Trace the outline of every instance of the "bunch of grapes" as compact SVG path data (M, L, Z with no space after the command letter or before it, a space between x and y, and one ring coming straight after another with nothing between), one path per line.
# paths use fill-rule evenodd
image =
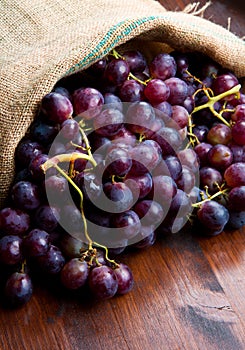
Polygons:
M129 292L133 286L133 275L128 266L115 260L124 251L131 248L142 249L153 245L158 236L176 232L191 222L195 231L209 236L218 234L227 228L238 229L244 225L245 217L245 98L237 77L206 56L195 53L170 52L157 54L149 64L140 51L128 51L121 54L114 49L108 56L96 62L84 72L77 72L60 80L51 92L43 97L38 114L15 151L16 175L5 206L0 212L0 262L4 275L2 283L6 301L13 306L22 305L29 300L33 292L32 277L39 274L56 275L64 288L78 291L87 287L96 298L105 299Z

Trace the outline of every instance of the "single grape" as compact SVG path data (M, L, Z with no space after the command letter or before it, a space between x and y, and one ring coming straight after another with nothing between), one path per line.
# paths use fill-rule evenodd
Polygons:
M42 145L39 143L35 141L29 140L31 139L25 139L27 140L20 141L20 142L17 147L15 153L15 159L17 163L21 168L26 167L27 167L32 159L33 158L38 155L43 153L44 149Z
M56 229L60 220L60 216L59 209L56 207L45 204L40 206L39 206L35 213L34 218L35 224L36 222L37 227L44 231L51 232Z
M169 214L173 216L179 215L177 216L182 217L183 217L190 214L192 211L192 207L190 198L183 190L179 189L177 189L177 192L175 196L174 196L169 209L168 216Z
M81 115L83 119L88 120L93 118L98 115L101 111L102 106L104 102L104 99L102 94L96 89L88 87L84 88L80 88L74 91L72 97L74 109L74 112L76 116L80 116Z
M201 205L197 212L197 216L199 221L206 227L212 231L216 231L222 230L228 221L229 219L229 213L227 209L224 206L213 200L208 200L201 204Z
M73 119L67 119L69 120L65 120L61 125L60 136L61 136L66 140L71 140L78 135L79 131L79 125L77 121Z
M15 206L23 210L33 210L37 208L40 205L41 201L38 186L28 181L21 181L14 184L14 185L11 190L11 197L13 202Z
M7 265L14 265L20 263L22 259L22 252L21 248L22 244L22 239L19 237L15 235L9 235L2 237L0 240L0 262Z
M231 130L233 140L239 145L244 146L245 146L245 120L238 120L235 125L234 124Z
M102 266L96 267L91 270L88 277L89 285L90 288L95 297L102 300L111 298L112 297L116 294L118 287L118 281L115 273L113 269L107 266L103 265Z
M199 161L198 157L196 153L193 149L189 148L185 148L185 149L179 151L177 154L178 157L182 166L184 165L188 167L193 173L197 173L199 170Z
M57 125L50 125L41 121L34 121L30 128L30 137L45 147L53 142L54 138L58 135L59 129Z
M156 56L155 56L153 60L150 64L149 67L151 75L154 78L160 79L164 80L169 78L175 76L177 70L177 66L175 61L173 57L166 53L161 53Z
M70 118L73 113L73 107L70 101L67 97L56 92L51 92L44 96L41 102L41 110L44 115L46 115L49 120L55 123L61 123L65 120L69 118Z
M201 167L207 166L208 164L208 160L207 155L209 151L212 147L212 145L208 143L204 142L202 142L198 144L194 147L194 150L198 157L200 164Z
M136 50L130 50L132 51L128 51L124 52L123 57L127 63L131 72L133 73L137 73L142 72L144 71L147 65L146 59L145 58L142 53Z
M147 129L148 129L150 124L154 121L155 117L154 109L152 107L148 102L143 101L141 102L136 102L129 105L126 115L127 128L132 132L135 133L142 133Z
M153 176L153 199L158 202L164 207L171 204L172 198L176 195L177 191L177 186L175 182L170 176L163 175L159 175L157 176Z
M127 151L119 147L120 148L115 148L110 151L107 155L105 159L105 163L106 169L111 175L123 176L127 174L129 171L132 165L132 160L129 155Z
M59 240L59 246L61 250L65 257L69 258L67 259L77 258L81 257L81 252L85 251L87 249L87 245L77 238L73 237L73 236L66 232L63 232Z
M73 258L63 266L60 276L61 278L61 282L66 288L74 290L80 288L85 285L86 282L89 274L89 269L86 261L81 261L81 260L77 258Z
M156 234L154 230L156 228L152 225L153 226L141 226L141 230L138 234L134 239L134 241L137 243L133 243L133 247L137 248L138 249L144 249L150 247L155 243L156 239Z
M152 171L157 165L160 162L161 158L160 149L156 142L152 141L152 143L146 141L151 141L153 140L147 140L138 144L134 147L130 151L129 153L132 159L132 165L131 169L130 174L137 175L141 175Z
M157 226L163 219L165 215L165 213L163 207L157 202L153 200L149 200L145 199L144 200L138 201L135 205L133 209L138 215L143 226L148 226L152 225Z
M112 59L107 65L104 74L104 78L111 83L116 86L121 85L128 77L130 69L128 64L126 60L120 59Z
M180 161L178 157L173 155L169 155L169 156L164 157L159 163L153 171L153 175L155 176L160 175L164 175L171 176L175 182L180 176L182 171L182 166Z
M239 120L245 120L245 103L241 104L238 104L235 109L236 110L232 113L231 117L232 121L237 122Z
M88 72L92 74L93 76L95 75L97 77L101 77L103 74L107 63L106 58L103 58L94 63L88 68Z
M206 142L207 138L207 135L209 131L209 128L205 125L196 125L198 126L194 126L193 130L193 134L197 137L200 143Z
M129 130L124 127L122 127L117 133L110 138L112 142L112 144L123 143L127 145L135 146L137 142L137 140L136 135Z
M28 274L21 272L15 272L9 277L6 283L4 291L7 303L12 307L17 307L21 306L29 301L31 297L33 292L33 288L31 280Z
M218 169L219 170L224 170L230 166L233 160L233 155L231 150L229 147L222 144L217 144L211 148L208 152L207 155L207 159L210 166Z
M196 183L196 178L194 173L189 168L184 165L182 167L182 172L178 179L177 178L176 183L179 189L183 190L186 193L190 193L190 192L195 185Z
M65 264L65 259L62 254L62 253L59 248L53 245L50 245L50 247L48 251L44 255L38 256L35 259L42 272L47 273L52 275L57 274L60 272Z
M158 104L165 101L169 98L170 92L170 90L168 86L162 80L158 79L153 79L151 80L150 80L144 89L144 94L151 104Z
M211 87L215 95L218 95L229 90L235 86L239 84L238 79L231 73L226 73L228 74L223 74L218 76L215 78ZM233 97L234 96L230 95L224 98L225 100L229 100L233 98Z
M188 87L186 83L182 80L176 77L172 77L164 81L165 83L168 87L170 91L169 97L168 97L167 101L172 105L181 105L184 101L186 98L188 94Z
M199 174L200 178L200 187L203 189L205 189L207 185L208 189L208 191L211 195L212 194L218 191L219 186L221 186L223 181L223 178L221 174L217 169L210 167L202 167L200 170Z
M118 282L118 286L117 293L118 294L122 295L127 293L132 290L134 284L133 275L131 269L126 265L120 262L119 267L114 268L114 272L116 276Z
M239 162L232 164L225 170L224 174L224 178L228 186L232 187L243 186L245 185L245 163Z
M108 108L103 111L97 116L94 118L93 122L94 130L95 130L97 134L107 137L113 136L115 134L123 127L124 120L124 116L119 110L115 109L110 109Z
M132 79L124 81L124 82L119 88L119 95L120 99L124 102L131 102L142 101L144 98L144 92L143 85L136 81Z
M165 156L170 155L175 155L175 153L180 147L182 143L182 140L180 135L177 130L168 127L164 127L160 129L157 133L153 134L152 139L157 142L160 146L162 150L162 154Z
M245 211L229 211L229 220L227 225L229 228L237 230L241 228L245 225Z
M111 222L112 226L116 228L116 234L118 239L122 239L126 238L127 239L131 239L137 235L141 228L141 224L140 219L136 212L132 210L127 210L127 211L120 213L114 214L111 219Z
M219 123L215 125L209 130L209 131L207 135L207 142L213 145L219 144L228 145L230 142L232 138L232 133L231 128L224 124Z
M24 237L23 243L23 247L25 254L29 257L34 257L46 254L49 249L50 245L50 243L49 234L45 231L38 229L34 229L29 232L27 236Z
M3 208L0 212L0 231L7 235L9 234L12 235L19 235L21 236L25 234L28 230L30 226L30 216L26 213L19 209L15 209L10 207L5 207L7 208Z
M122 182L108 182L104 184L103 189L105 194L108 199L109 197L109 201L104 200L102 199L101 201L102 209L106 210L112 213L121 212L128 210L132 206L133 200L133 195L131 191L127 185Z
M187 110L182 106L178 105L174 105L173 107L172 105L172 115L170 120L168 120L167 125L168 126L178 129L181 129L187 126L188 124L189 118L189 114Z
M121 113L123 110L123 106L122 101L116 94L110 93L105 93L104 96L104 104L107 105L109 106L107 107L114 109L118 109Z
M129 173L124 177L124 181L127 186L129 187L132 192L134 198L137 199L141 199L143 198L151 191L152 187L152 177L150 173L146 173L141 175L134 175Z
M43 164L49 159L48 155L44 154L40 154L31 160L31 161L28 168L31 174L33 179L37 181L41 181L44 180L45 176L45 174L41 166Z
M228 195L228 201L229 209L231 209L231 211L245 211L245 186L240 186L232 188Z

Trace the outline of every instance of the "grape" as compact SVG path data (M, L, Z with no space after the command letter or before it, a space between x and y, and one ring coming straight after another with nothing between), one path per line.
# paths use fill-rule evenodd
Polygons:
M125 52L124 52L123 56L128 65L131 72L134 73L143 72L145 69L147 65L146 59L145 58L140 51L127 51Z
M130 131L124 127L122 127L116 134L111 137L111 139L113 144L118 143L123 143L127 145L135 146L136 144L137 139L135 134L134 134Z
M22 258L22 252L21 250L22 240L20 237L13 235L9 235L2 237L0 240L0 262L3 263L7 265L14 265L21 262Z
M175 76L177 70L177 66L175 61L173 57L168 54L162 53L164 54L158 54L149 65L150 72L153 78L156 78L164 80L171 77Z
M89 273L89 271L87 263L77 258L73 258L68 262L64 265L61 271L61 282L66 288L75 290L81 287L86 283Z
M17 147L15 153L16 161L20 167L27 167L32 159L33 158L38 155L42 154L44 150L42 145L35 141L30 141L32 140L28 139L20 142Z
M30 216L26 213L19 209L9 208L11 207L5 207L7 208L3 208L0 212L0 230L5 234L15 235L19 235L21 236L25 234L28 230L30 226Z
M180 147L182 143L181 137L180 136L177 130L168 127L164 127L157 131L158 132L152 136L152 139L157 142L160 146L162 150L163 155L175 155L175 153Z
M67 232L76 238L84 240L85 239L84 234L84 225L81 214L80 210L73 204L67 204L62 207L61 213L60 211L59 223L65 230Z
M241 162L245 162L245 148L244 146L240 146L232 143L233 144L229 144L229 148L231 149L233 156L233 163Z
M111 298L112 297L116 294L118 287L118 282L117 277L113 269L107 266L101 265L103 266L96 267L91 270L88 277L89 285L90 288L95 297L102 300Z
M74 237L67 233L62 233L61 237L59 241L59 246L62 252L65 256L66 257L71 259L72 258L77 258L81 256L81 251L85 251L87 247L82 241Z
M245 120L238 120L234 126L233 126L231 131L232 133L232 137L233 139L238 145L245 146Z
M212 145L221 144L225 145L229 144L232 138L232 135L231 128L224 124L219 124L221 123L214 125L209 131L207 135L207 142L211 144Z
M133 280L133 276L132 272L128 266L120 262L119 267L118 267L114 269L114 272L116 276L118 283L117 294L118 294L122 295L127 293L132 290L134 282Z
M45 147L46 146L51 143L58 133L59 130L57 126L55 125L50 125L46 123L39 121L33 123L30 129L30 134L32 138Z
M41 110L44 115L51 121L55 123L61 123L67 119L70 118L73 113L73 107L70 100L67 97L56 92L51 92L44 96L41 102Z
M121 85L119 89L119 93L120 99L124 102L131 102L142 101L144 96L143 90L143 85L138 82L134 80L130 79L131 80L127 80Z
M44 204L46 205L43 205L39 206L35 213L34 219L36 224L40 229L49 232L47 233L51 232L57 228L59 220L60 220L60 216L58 208L51 206Z
M182 166L184 165L188 167L193 173L197 173L199 169L199 160L197 155L193 149L187 148L186 149L180 150L177 154L178 157Z
M175 216L178 214L181 217L183 217L191 213L192 210L191 201L189 197L183 190L179 189L177 189L177 192L173 198L168 214Z
M145 199L140 201L139 201L135 204L134 209L134 210L138 215L141 220L142 225L147 226L154 225L158 225L162 220L165 215L163 208L159 203L153 200L149 200Z
M121 112L123 111L123 107L121 99L116 95L112 93L105 93L104 98L104 104L107 105L108 103L109 107L108 105L109 108L117 109Z
M237 78L231 73L227 73L229 74L224 74L220 75L215 78L211 87L215 95L217 95L229 90L240 83L238 82ZM228 100L232 98L232 96L227 96L229 97L225 97L225 100Z
M234 122L237 122L239 120L245 120L245 103L241 104L240 104L236 106L234 113L232 113L231 118Z
M63 177L56 175L52 175L45 179L44 185L48 196L49 201L52 202L52 205L59 205L61 201L65 202L68 198L69 189L67 180Z
M239 162L232 164L225 170L224 174L224 178L228 186L232 187L243 186L245 185L245 163Z
M46 154L40 154L38 155L32 159L29 165L29 170L34 180L39 181L40 181L44 180L45 176L44 172L41 168L41 165L45 163L49 158Z
M233 160L233 155L231 150L229 147L222 144L217 144L210 149L207 154L207 159L210 166L218 169L219 170L223 170L229 167L231 164Z
M11 190L11 194L12 200L15 206L23 210L32 210L37 208L40 204L40 197L39 193L38 186L28 181L21 181L19 182L18 182L13 186Z
M245 186L237 186L239 187L234 187L229 193L228 198L229 208L233 211L245 211Z
M93 75L101 77L103 74L107 63L105 58L103 58L97 61L98 62L93 63L93 65L88 68L88 72L92 74Z
M158 104L165 101L169 98L170 93L170 89L169 88L162 80L158 79L152 79L147 85L144 89L144 94L149 101L153 104Z
M200 179L200 184L203 189L207 186L210 194L217 192L218 188L218 186L221 186L223 179L221 174L218 170L211 167L205 167L201 168L199 173Z
M182 167L182 172L178 179L177 178L176 183L179 189L182 189L184 192L189 193L195 185L196 184L196 180L195 175L189 168L184 165Z
M159 146L155 147L155 143L151 143L147 142L149 140L147 140L138 144L130 150L130 155L132 159L132 163L131 172L129 173L136 175L141 175L152 171L157 165L161 159Z
M127 210L127 211L120 213L114 214L112 217L111 222L112 226L116 228L117 230L116 232L120 239L124 238L128 239L132 239L133 237L137 235L141 228L141 225L139 217L135 211L131 210Z
M28 274L20 272L14 272L8 279L6 283L4 291L6 299L8 303L11 307L17 307L21 306L29 301L31 297L33 292L33 288L31 280Z
M136 243L133 244L133 247L140 249L144 249L149 247L153 245L155 243L156 239L156 234L154 230L154 226L153 225L151 226L141 226L141 230L137 236L135 238Z
M182 80L176 77L172 77L164 81L167 86L168 87L170 92L169 96L167 100L171 105L179 105L183 103L186 98L188 94L188 88L186 83Z
M162 121L168 121L170 117L171 119L172 113L172 107L170 103L166 101L163 102L155 104L153 104L153 106L156 110L155 111L156 115L160 118L164 120Z
M122 176L126 175L129 171L132 165L132 160L129 156L126 150L125 150L121 148L115 148L108 152L108 153L105 159L106 170L112 175Z
M171 204L172 198L176 195L177 191L177 186L175 182L171 177L164 175L153 176L153 186L154 194L153 196L154 200L159 202L162 206L169 205Z
M52 275L57 274L60 272L65 264L65 259L62 254L62 253L59 248L53 245L50 245L50 247L46 254L41 255L36 257L36 261L42 272L47 273Z
M129 74L130 69L128 64L125 60L121 59L112 59L107 65L104 74L105 78L111 83L116 86L121 85L127 78Z
M103 201L103 203L104 209L112 213L121 212L128 210L132 206L133 200L133 195L131 191L127 185L121 182L117 182L111 183L112 182L108 182L104 184L103 189L106 196L106 197L110 199L110 201Z
M229 228L234 229L239 229L245 225L245 211L237 211L239 212L234 211L230 211L229 214L229 219L228 224L227 224Z
M205 202L204 202L198 210L197 212L197 216L201 223L206 227L212 231L217 231L222 230L229 219L229 213L227 209L224 206L213 200L209 200Z
M108 137L115 135L123 126L124 119L124 115L118 110L114 109L106 109L100 113L97 117L95 117L93 122L94 128L97 134Z
M101 110L104 100L103 95L97 90L96 89L87 87L88 88L80 88L74 91L73 95L72 95L74 110L75 115L77 116L82 115L83 119L88 120L93 118L99 114Z
M205 125L198 125L193 128L193 134L196 135L200 143L206 142L207 138L207 135L209 131L209 128ZM197 147L199 144L196 146Z
M212 147L212 145L208 143L204 142L200 142L202 143L197 144L194 148L195 153L197 154L201 167L208 165L208 159L207 155L209 151Z
M140 133L144 132L153 121L155 119L155 115L154 110L150 104L146 102L142 101L143 102L136 102L129 105L126 116L127 127L131 132Z
M79 131L79 125L77 121L73 119L67 119L69 120L65 120L61 125L60 135L65 139L70 140L71 140L76 136L78 135Z
M46 254L50 246L50 243L49 234L45 231L38 229L34 229L29 232L27 236L24 237L23 243L23 247L25 254L29 257L33 257L42 255Z
M172 114L171 119L172 120L168 121L167 125L174 128L179 128L181 129L187 126L188 125L189 115L188 111L182 106L178 105L174 105L173 107L172 105Z
M182 170L182 166L179 159L175 156L174 155L170 155L165 157L161 160L153 171L154 176L160 175L164 175L171 176L174 181L178 179L180 177Z
M129 187L132 192L134 198L137 199L141 199L143 198L151 191L152 187L152 177L150 173L146 173L141 175L134 175L129 173L124 177L124 181L127 186Z

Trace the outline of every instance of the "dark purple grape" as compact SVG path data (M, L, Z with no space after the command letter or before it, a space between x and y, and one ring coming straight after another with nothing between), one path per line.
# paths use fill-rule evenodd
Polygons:
M85 240L84 229L84 223L81 214L80 210L73 204L67 204L62 207L62 209L60 215L59 224L64 228L66 232L70 234L76 238L81 240L83 241Z
M71 100L71 97L69 92L66 88L61 86L58 86L54 88L53 91L53 92L58 93L61 95L62 95L66 97L70 100Z
M128 80L126 80L119 88L119 93L120 99L124 102L131 102L142 101L144 98L144 90L143 85L136 81L132 79Z
M185 149L179 151L177 154L178 157L182 166L187 166L193 173L197 173L199 169L199 160L197 155L193 149L189 148L185 148Z
M153 175L155 176L160 175L164 175L171 176L175 182L180 176L182 171L182 166L178 157L171 155L165 157L161 160L157 166L153 171Z
M244 146L240 146L234 143L229 144L229 146L231 150L233 155L233 163L241 162L244 163L245 161L245 148Z
M197 137L200 143L205 142L206 142L207 138L207 135L209 131L209 128L205 125L196 125L198 126L194 126L193 130L193 134Z
M169 88L170 92L169 96L167 100L171 105L181 105L184 101L188 95L188 87L186 83L182 80L176 77L172 77L164 81L167 87Z
M35 141L33 141L28 139L20 142L17 147L15 153L15 158L18 165L22 167L27 167L32 159L38 155L42 154L44 150L42 145Z
M146 174L139 175L127 174L124 179L124 181L129 188L130 188L135 199L141 199L143 198L151 191L152 187L152 177L150 173L144 173Z
M177 178L176 183L179 189L183 190L186 193L190 193L190 192L195 185L196 183L196 178L194 173L189 168L184 165L182 167L182 172L178 179Z
M234 211L245 211L245 186L237 186L239 187L235 187L229 192L228 199L229 210Z
M158 79L153 79L149 81L147 85L144 89L144 94L151 104L158 104L162 102L167 101L170 95L170 90L168 86L162 80Z
M179 217L183 217L191 213L192 211L192 205L189 195L188 195L183 191L181 189L177 189L177 192L172 201L171 204L168 215L170 214L171 215L175 217L177 214Z
M231 141L232 137L232 133L231 128L224 124L219 123L215 125L214 125L209 131L207 135L207 142L213 145L219 144L228 145Z
M232 121L237 122L239 120L245 120L245 103L241 104L238 104L235 109L236 110L232 113L231 117Z
M104 96L104 104L106 105L110 105L107 107L114 109L118 109L121 113L123 110L123 105L121 99L116 95L112 93L105 93Z
M197 216L199 221L206 227L212 231L217 231L222 230L228 221L229 219L229 213L227 209L224 206L213 200L208 200L201 204L201 205L197 212Z
M115 148L108 152L108 153L105 159L105 163L106 169L111 175L124 176L128 173L132 165L132 160L129 155L127 151L121 148Z
M172 105L172 114L171 119L167 121L167 125L176 129L181 129L187 126L188 124L189 118L189 114L187 110L182 106L178 105L174 105L173 107Z
M45 231L38 229L34 229L29 232L27 236L24 237L23 243L23 247L25 254L29 257L34 257L46 254L49 249L50 245L50 243L49 234Z
M218 191L218 187L222 185L223 179L221 174L218 170L211 167L202 167L200 170L199 174L200 178L200 187L204 189L205 189L207 185L208 189L208 191L211 195L212 194Z
M108 137L115 135L123 126L124 120L124 116L119 110L115 109L110 109L108 108L101 112L98 116L94 118L93 123L94 129L96 133L103 136Z
M86 282L89 274L89 269L86 261L81 261L81 260L77 258L73 258L63 266L60 276L61 278L61 282L66 288L74 290L80 288L85 285Z
M113 269L107 266L103 265L102 266L96 267L91 270L89 274L89 286L92 292L95 297L102 300L111 298L112 297L116 294L118 287L118 283L116 275Z
M234 126L233 126L231 131L232 133L232 137L233 139L238 145L245 146L245 120L238 120Z
M128 64L125 60L121 59L112 59L107 65L104 74L104 76L108 82L109 81L112 84L117 86L122 84L128 77L130 69Z
M162 206L157 202L153 200L149 200L145 199L136 203L133 209L138 215L140 219L143 226L148 226L152 225L157 226L163 219L166 213L164 211Z
M58 125L50 125L41 121L34 121L34 122L31 126L30 131L30 135L32 138L34 140L41 144L45 147L53 142L53 141L57 135L59 130L57 126Z
M51 92L44 96L41 102L41 110L44 115L51 121L55 123L61 123L65 120L71 117L71 116L73 112L73 107L70 101L67 97L56 92Z
M124 127L122 127L116 134L111 137L112 144L123 143L126 145L128 145L135 146L137 141L136 135Z
M52 205L59 205L62 203L60 202L65 202L69 197L69 189L67 180L64 177L56 175L53 175L46 178L44 183L47 195L49 201L52 202Z
M62 254L62 253L59 248L53 245L52 244L46 254L36 257L36 261L42 272L47 273L52 275L60 272L65 264L65 259Z
M131 269L126 265L120 262L119 267L118 267L114 269L114 272L116 276L118 283L117 295L118 294L123 295L127 293L132 290L134 284L133 275Z
M240 83L238 82L237 78L231 73L227 73L229 74L224 74L220 75L215 78L211 87L215 95L218 95L229 90ZM226 100L232 99L234 97L230 95L224 98Z
M115 232L118 238L121 239L131 239L137 235L141 228L141 225L139 217L135 211L131 210L127 210L127 211L120 213L114 214L111 219L111 222L112 226L116 228Z
M156 133L152 136L152 139L157 142L160 146L162 150L162 154L165 156L170 155L175 155L175 153L180 147L182 143L182 140L180 135L177 130L167 127L163 127Z
M212 147L212 145L208 143L202 142L198 144L194 147L194 150L198 157L200 164L201 167L208 165L208 160L207 155L209 151Z
M63 137L65 139L70 141L71 140L78 135L79 131L79 125L77 121L73 119L67 119L69 120L65 120L61 125L60 135L59 133L59 135Z
M171 204L172 198L176 195L177 191L177 186L175 182L170 176L163 175L159 175L157 176L153 176L153 199L158 202L162 205L162 207L169 205Z
M31 280L28 274L20 272L14 272L8 279L5 286L4 292L8 305L12 307L17 307L21 306L29 301L31 297L33 292L33 288Z
M11 197L13 202L15 206L23 210L32 210L37 208L40 204L41 200L40 201L40 196L38 188L38 186L28 181L22 181L15 183L11 190Z
M224 170L230 166L233 160L233 155L231 149L227 146L221 144L217 144L210 149L207 154L207 159L210 166L215 168L219 170Z
M2 237L0 240L0 262L7 265L14 265L20 263L22 259L22 250L21 252L22 239L19 237L15 235L9 235Z
M146 102L142 101L143 102L137 102L130 104L130 105L127 111L126 117L127 127L131 132L136 133L144 133L145 130L149 128L149 126L153 121L155 119L155 115L154 110L150 104Z
M81 257L81 252L86 250L87 249L87 245L80 240L65 232L64 234L63 232L59 240L59 246L62 252L68 259L77 258Z
M245 163L239 162L232 164L225 170L224 174L224 178L228 186L232 187L243 186L245 185Z
M108 182L104 184L103 189L105 194L108 199L109 197L109 201L105 200L107 199L101 200L102 209L103 209L112 213L121 212L123 212L127 210L132 206L133 200L133 195L131 191L127 185L121 182Z
M155 110L156 115L165 122L169 120L170 117L171 119L172 113L172 107L170 103L166 101L163 102L155 104L153 104L153 106Z
M133 247L137 248L138 249L143 249L147 248L151 246L155 243L156 239L156 234L154 230L156 228L153 226L141 226L141 230L138 235L134 238L134 241L137 243L133 243Z
M177 70L177 66L175 61L173 57L166 53L161 53L156 56L150 64L149 66L150 72L152 77L164 80L169 78L175 76Z
M48 155L44 154L40 154L31 160L31 161L29 165L29 170L34 180L39 181L40 181L44 180L45 176L45 174L41 166L43 164L49 159Z
M146 59L145 58L142 54L141 52L134 50L136 51L128 51L124 52L123 57L127 63L131 72L133 73L137 73L142 72L144 71L147 65Z
M0 211L0 231L7 235L7 234L14 235L20 235L20 236L24 235L27 230L28 232L28 230L30 226L30 216L26 213L19 209L15 209L8 207L6 207Z
M98 115L101 111L102 106L104 102L104 99L102 94L97 90L93 88L88 87L86 88L80 88L74 91L72 98L73 100L74 112L76 116L80 116L81 115L83 119L91 119Z
M41 205L36 211L34 217L35 222L38 227L42 230L49 232L47 233L51 232L56 229L60 220L60 214L58 208L57 208L53 206L45 205Z
M229 228L237 230L241 228L245 225L245 211L229 211L229 219L228 224L227 224Z
M100 77L103 75L105 68L107 63L106 58L103 58L94 63L88 68L88 72L92 74L93 76Z

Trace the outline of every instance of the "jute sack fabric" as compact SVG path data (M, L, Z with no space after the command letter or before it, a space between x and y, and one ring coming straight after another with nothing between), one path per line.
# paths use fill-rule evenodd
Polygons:
M227 30L204 19L187 13L166 11L158 2L151 0L46 0L0 0L0 33L1 37L0 68L0 207L4 203L14 172L14 151L19 141L24 135L35 115L42 96L50 91L56 82L65 75L80 69L84 69L100 58L106 55L110 50L135 38L140 38L144 50L153 42L165 43L172 48L184 50L196 50L207 54L225 67L231 69L240 77L245 75L245 43Z

